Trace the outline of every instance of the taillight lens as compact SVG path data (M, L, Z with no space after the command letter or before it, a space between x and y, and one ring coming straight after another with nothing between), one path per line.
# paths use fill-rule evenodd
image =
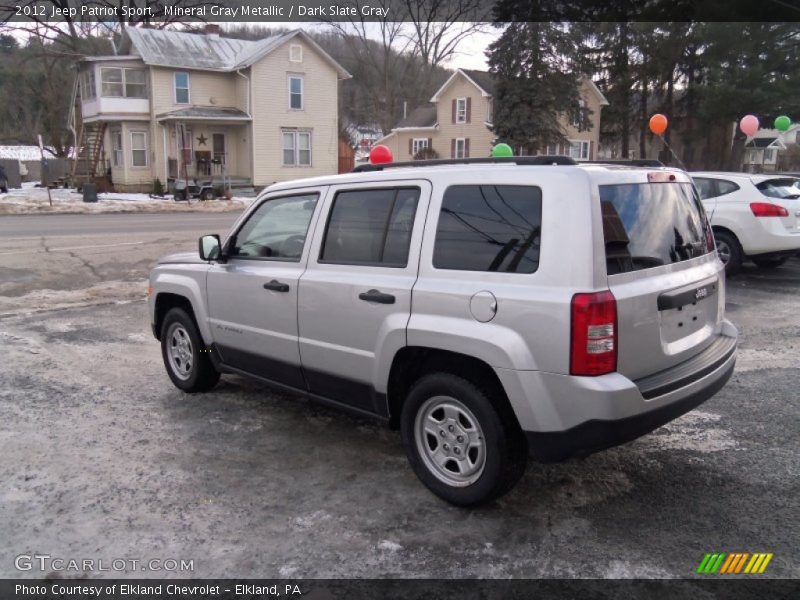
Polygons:
M597 376L616 371L617 363L617 318L616 301L610 290L594 293L580 293L573 296L571 304L571 350L570 371L571 375L588 376Z
M781 206L770 203L756 202L750 204L751 212L757 217L785 217L789 216L788 210Z

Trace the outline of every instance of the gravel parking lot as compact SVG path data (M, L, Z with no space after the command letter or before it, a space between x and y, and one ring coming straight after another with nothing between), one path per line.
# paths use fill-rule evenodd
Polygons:
M531 464L518 488L495 504L478 510L457 509L438 500L419 483L407 465L398 433L228 375L211 394L188 396L173 388L164 371L157 342L151 337L143 295L146 272L158 254L195 245L196 234L223 230L226 221L193 221L185 214L180 236L151 230L116 234L104 249L101 233L83 232L80 239L8 233L0 241L0 348L4 354L0 374L0 577L43 576L39 571L18 572L14 557L37 552L65 558L194 559L194 572L166 574L201 577L691 577L706 552L774 552L766 577L800 577L798 482L800 415L797 392L800 350L800 258L772 272L746 265L741 276L728 281L728 313L742 334L736 374L719 394L688 415L633 443L580 460L545 466ZM88 246L54 254L53 249Z

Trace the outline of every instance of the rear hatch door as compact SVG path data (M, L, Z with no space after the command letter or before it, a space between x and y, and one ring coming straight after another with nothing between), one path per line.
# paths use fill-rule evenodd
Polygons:
M691 358L714 343L724 311L724 278L721 264L716 257L711 230L705 212L693 186L685 175L660 171L648 174L647 180L634 183L599 185L602 214L608 286L617 300L618 328L618 371L634 380L662 371Z

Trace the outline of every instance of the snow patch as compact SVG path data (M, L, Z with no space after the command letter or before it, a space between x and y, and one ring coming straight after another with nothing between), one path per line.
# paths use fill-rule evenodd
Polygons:
M713 425L721 421L721 415L702 411L693 411L665 425L648 436L642 438L643 449L656 451L669 450L688 450L703 453L711 453L738 448L738 443L732 438L729 430Z
M402 546L398 543L394 542L390 540L381 540L376 547L381 550L394 553L402 550Z

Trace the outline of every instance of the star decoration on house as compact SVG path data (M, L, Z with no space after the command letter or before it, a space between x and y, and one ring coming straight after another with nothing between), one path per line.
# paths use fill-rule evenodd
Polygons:
M207 139L202 133L197 139L199 145L206 145Z

